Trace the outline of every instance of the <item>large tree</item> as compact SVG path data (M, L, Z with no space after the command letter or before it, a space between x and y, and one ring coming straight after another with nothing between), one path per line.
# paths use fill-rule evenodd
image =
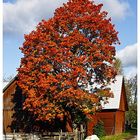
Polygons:
M111 92L105 86L115 78L116 72L113 63L115 53L115 49L114 45L119 43L116 30L110 19L107 18L107 12L103 11L101 13L102 4L97 5L93 2L89 0L70 0L61 7L55 10L54 16L48 20L42 20L38 25L34 31L27 35L25 35L25 41L20 49L21 49L24 56L21 60L21 64L18 70L18 83L22 90L26 98L24 104L24 108L28 110L34 114L37 120L46 121L53 123L57 119L63 120L69 118L72 122L76 122L77 114L88 116L88 114L93 113L101 107L100 102L103 98L101 97L108 97L112 96ZM99 84L91 91L95 94L89 93L88 86L91 84Z

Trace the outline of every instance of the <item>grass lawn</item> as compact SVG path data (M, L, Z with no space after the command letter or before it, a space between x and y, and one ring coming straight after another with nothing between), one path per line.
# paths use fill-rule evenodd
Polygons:
M101 140L124 140L128 138L130 138L135 135L136 135L136 130L129 130L121 134L115 135L105 136L101 138L99 139Z

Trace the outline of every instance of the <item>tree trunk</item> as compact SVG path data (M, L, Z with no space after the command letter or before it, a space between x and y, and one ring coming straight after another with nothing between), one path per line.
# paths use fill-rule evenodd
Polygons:
M66 131L71 132L73 132L72 121L71 116L72 115L68 112L65 113L66 119Z

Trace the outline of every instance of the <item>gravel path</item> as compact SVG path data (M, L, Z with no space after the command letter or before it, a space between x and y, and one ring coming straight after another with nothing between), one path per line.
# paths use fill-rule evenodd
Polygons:
M137 140L137 136L136 135L132 138L126 139L127 140Z
M133 136L135 137L130 139L131 140L137 140L137 136Z

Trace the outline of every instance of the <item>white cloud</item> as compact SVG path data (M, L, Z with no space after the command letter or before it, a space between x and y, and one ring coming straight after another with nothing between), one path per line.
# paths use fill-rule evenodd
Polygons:
M55 9L60 6L65 2L68 0L65 0L28 0L18 0L14 3L4 3L3 6L4 13L3 11L4 21L4 32L7 33L26 33L32 30L37 24L40 21L44 18L46 19L50 18L53 14Z
M137 73L137 46L138 48L137 44L132 44L134 45L129 45L122 49L117 52L116 57L120 59L122 63L123 68L123 72L127 79L131 79L130 78L135 76Z
M133 45L126 46L126 47L119 51L118 51L116 56L122 61L122 65L125 67L137 67L137 44L133 44Z
M64 3L68 1L68 0L26 0L17 0L16 2L12 3L5 3L3 4L4 28L4 33L9 33L13 34L15 33L19 33L24 34L22 33L27 33L33 29L34 29L38 22L42 20L43 18L47 19L51 17L52 16L54 11L56 8L61 6L63 2ZM120 2L120 0L110 0L112 1L106 0L99 0L97 1L104 4L104 9L108 11L109 11L111 17L115 19L119 19L124 18L127 14L129 10L129 4L125 2Z
M127 1L115 0L110 0L112 1L108 0L97 0L98 3L102 3L104 4L103 6L103 10L107 11L108 12L108 16L111 17L113 18L111 19L117 20L124 19L130 12L130 6L128 2Z

